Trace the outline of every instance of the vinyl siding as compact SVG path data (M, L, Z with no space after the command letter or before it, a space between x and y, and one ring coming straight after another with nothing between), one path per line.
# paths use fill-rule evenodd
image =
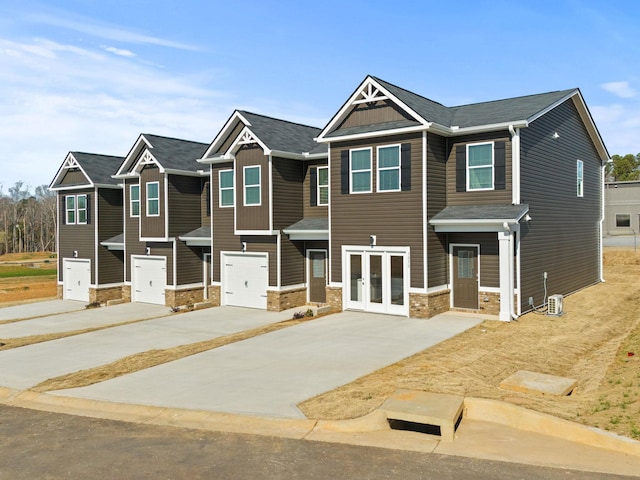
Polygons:
M452 233L448 234L448 244L465 244L480 245L480 266L479 264L480 275L479 282L480 288L487 287L500 288L499 261L499 249L497 233Z
M125 279L127 282L131 281L131 266L130 255L144 255L146 243L139 241L140 233L140 217L130 217L130 186L138 183L138 179L131 180L126 180L123 194L124 198L124 203L123 207L124 211L125 237L125 254L127 258L125 273Z
M226 137L221 146L218 150L218 152L223 153L227 153L227 152L231 146L245 126L242 122L238 120L236 124L227 137Z
M424 288L422 209L422 134L385 137L379 139L361 140L331 144L331 170L330 189L332 246L331 261L331 282L342 282L342 269L341 246L346 245L369 245L369 235L377 235L377 246L410 246L411 287ZM396 192L375 192L376 179L376 149L378 145L398 144L411 143L411 190ZM341 194L341 187L341 169L341 151L361 147L372 147L372 182L374 192L366 194Z
M211 222L210 186L210 182L208 181L202 181L200 205L201 217L201 226L209 226Z
M311 178L310 171L312 168L316 168L320 166L325 166L329 163L325 160L313 161L305 162L304 167L303 165L304 173L302 198L303 210L303 218L328 218L328 206L311 206Z
M93 213L94 209L95 195L93 189L80 189L71 191L58 193L59 215L59 239L58 254L59 258L58 273L59 282L63 280L62 258L74 258L73 252L78 251L77 259L91 259L91 283L95 285L96 281L94 265L95 267L95 219ZM89 200L89 205L91 210L88 224L75 225L69 225L65 224L65 198L67 193L71 195L81 195L86 194Z
M356 105L336 130L357 126L377 124L382 123L401 120L414 120L403 111L393 102L389 100L385 100L372 104L364 103Z
M202 223L201 214L201 178L195 177L176 175L168 175L168 211L166 214L169 218L169 237L177 237L194 230L200 227Z
M273 215L274 229L282 229L287 227L303 218L303 201L302 194L303 190L302 183L303 167L302 162L297 160L283 159L274 157L272 160L273 202L273 207L274 211Z
M140 201L141 238L163 238L166 236L165 227L165 215L167 214L165 207L165 187L164 176L156 166L145 166L140 175ZM159 182L159 216L146 216L147 205L146 184L150 182L155 182Z
M430 219L446 207L446 176L447 140L443 137L428 133L427 139L427 219ZM427 229L428 275L428 287L435 287L447 284L449 275L448 262L448 252L446 240L446 236L436 234L433 227L429 225Z
M176 246L177 266L177 285L181 285L199 283L203 281L203 247L191 247L178 240Z
M220 267L220 251L238 251L240 246L240 237L234 235L234 207L219 208L219 171L233 168L233 163L228 164L216 165L212 165L212 173L211 190L213 205L212 213L213 215L213 225L212 229L213 243L212 261L213 263L213 281L217 282L221 282Z
M150 247L150 256L161 256L165 257L166 261L166 286L174 286L173 277L173 242L148 242L144 245ZM129 268L131 268L132 263L130 260L129 264Z
M277 286L277 236L241 236L235 248L231 249L233 251L240 251L240 242L246 242L247 248L246 252L255 252L268 253L269 263L269 286L273 287Z
M53 187L62 186L72 186L85 185L89 186L91 182L89 180L80 169L68 169L64 175L58 183Z
M236 153L235 172L236 196L236 228L239 230L270 230L269 217L269 164L268 157L264 155L263 150L256 144L244 146ZM244 167L260 165L261 183L261 206L244 206Z
M631 183L623 183L607 184L605 187L605 215L604 232L607 234L629 234L640 231L640 183L635 182ZM616 214L624 214L629 215L630 227L618 227L616 224Z
M568 100L521 130L521 201L530 205L531 222L522 224L521 237L522 294L521 301L523 311L528 310L528 298L533 296L535 305L542 305L544 293L543 273L548 272L547 294L567 294L599 281L599 227L601 192L601 168L598 154L586 131L572 100ZM576 193L576 163L578 159L584 161L584 198L579 198ZM553 139L553 132L559 132L559 138Z
M122 220L123 210L123 198L121 189L103 189L98 189L98 242L104 241L123 232ZM122 251L112 251L103 246L98 245L97 249L98 253L98 284L121 283L124 279L124 256Z
M281 286L298 285L306 282L305 277L305 255L304 242L296 241L291 241L284 233L281 237Z

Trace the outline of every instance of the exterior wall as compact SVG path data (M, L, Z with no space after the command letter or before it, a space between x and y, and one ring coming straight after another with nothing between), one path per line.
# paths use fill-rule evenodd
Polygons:
M210 226L211 222L211 209L210 198L211 200L210 182L207 180L202 182L200 205L201 215L201 226Z
M203 247L191 246L186 245L183 241L177 240L176 245L177 282L177 285L181 285L198 283L202 283L204 279L203 274L204 264Z
M235 192L236 230L257 230L261 231L270 230L269 217L270 206L269 203L269 164L268 157L264 155L263 150L256 144L242 146L240 150L236 153L235 172L235 182L236 190ZM261 206L244 206L244 183L243 174L245 166L255 166L258 165L261 167Z
M165 238L166 234L165 229L165 215L167 215L165 207L165 197L167 193L165 189L164 175L160 172L158 168L154 166L145 166L140 175L140 221L141 223L140 236L144 238ZM146 210L147 210L146 184L150 182L155 182L159 182L159 216L147 216Z
M282 234L281 237L281 286L298 285L306 282L305 273L305 255L304 242L292 241L286 235Z
M123 201L121 189L108 189L102 188L98 190L97 200L98 202L98 243L106 240L123 232ZM98 245L97 249L98 257L98 284L105 284L120 283L124 281L124 251L113 251L109 250L105 247ZM99 303L104 303L101 299Z
M296 307L302 306L306 304L307 292L307 288L300 288L286 291L267 291L267 311L281 311Z
M144 255L145 251L146 243L139 240L140 236L140 217L130 217L130 185L138 184L138 178L130 180L126 180L123 194L124 200L123 211L124 209L125 241L125 281L131 282L131 255Z
M168 237L177 237L186 233L194 230L202 226L201 209L201 203L202 183L201 178L188 176L176 175L168 175L168 212L164 213L170 218L168 224L169 228Z
M602 169L600 159L572 101L568 100L521 130L521 203L530 204L531 222L521 224L521 303L523 311L529 310L528 299L532 296L536 307L544 303L544 286L543 273L548 272L547 294L567 294L600 281L600 266L599 229ZM576 183L576 163L578 159L584 161L584 197L578 197ZM559 138L553 138L554 131L559 134Z
M269 267L269 287L277 287L277 236L252 236L241 236L235 247L229 251L240 251L240 242L246 242L247 252L264 252L268 253Z
M342 292L342 288L338 287L333 287L327 286L326 291L326 302L331 308L335 312L339 312L343 310L342 300L343 296Z
M64 271L62 267L64 258L74 258L73 252L77 250L77 259L91 259L91 285L96 283L94 266L96 261L95 254L95 219L93 213L93 208L96 197L94 190L90 188L88 189L81 189L58 193L59 215L58 238L58 280L62 283ZM86 194L88 199L89 204L88 215L89 215L87 224L76 225L78 224L69 225L65 224L65 199L66 193L73 195L79 195Z
M90 183L89 179L84 175L80 169L74 169L68 169L61 179L58 183L54 185L55 187L60 186L70 186L89 185Z
M439 314L450 310L450 290L444 290L430 294L424 294L410 293L409 296L410 305L409 316L415 318L429 318Z
M604 233L609 235L626 234L632 234L640 231L640 182L634 181L628 182L612 182L605 184L605 212ZM629 215L630 227L618 227L616 223L616 216L621 214Z
M147 242L144 244L150 248L150 256L164 256L166 259L166 285L170 286L174 285L173 274L173 242ZM129 256L129 270L131 269L132 261Z
M494 204L510 205L512 202L512 166L511 144L510 135L508 131L502 132L493 132L450 138L448 144L448 158L446 170L447 188L447 206L463 205ZM459 192L456 191L456 146L463 145L486 141L505 141L505 171L506 175L505 182L506 188L502 190Z
M221 271L220 267L221 251L238 251L240 247L240 237L234 234L234 207L219 208L219 171L229 169L233 167L232 163L219 165L212 165L212 186L211 191L213 206L212 210L213 216L212 220L213 224L212 228L213 244L212 258L213 268L212 278L214 282L221 282Z
M331 215L331 282L342 282L342 266L341 249L342 245L369 245L369 235L377 235L377 246L410 246L410 269L411 273L410 286L416 288L424 288L424 280L422 210L422 134L383 137L331 144L331 166L330 191ZM376 146L397 143L411 143L411 190L396 192L376 192ZM341 176L335 172L341 172L341 151L364 147L372 147L372 179L373 193L355 194L341 194Z
M365 103L356 105L341 124L336 130L363 125L368 125L403 120L414 120L403 111L395 105L395 103L389 100L379 101L372 105Z
M191 287L193 288L177 289L165 289L165 304L170 307L175 308L183 306L191 306L191 307L197 303L201 303L204 299L204 294L203 287Z
M446 207L447 193L447 162L447 139L428 133L427 138L427 219L430 219ZM448 250L445 236L436 234L432 226L428 224L427 231L428 278L428 287L435 287L448 284L449 273L448 264Z
M311 179L310 170L319 166L327 166L327 160L315 160L313 161L305 162L303 169L302 199L303 209L303 218L328 218L328 206L311 206Z
M480 244L479 271L479 282L480 288L487 287L500 288L499 257L499 249L497 233L450 233L448 236L448 245L453 244Z
M303 202L304 204L302 183L303 177L303 167L302 162L295 160L277 158L273 157L272 162L273 204L273 228L281 230L302 219L303 217Z
M238 136L245 126L241 121L237 121L237 123L226 138L221 146L219 150L220 153L226 153L229 149Z
M89 288L89 303L96 303L103 304L111 300L119 300L123 298L123 292L121 286L115 286L117 287L95 288Z

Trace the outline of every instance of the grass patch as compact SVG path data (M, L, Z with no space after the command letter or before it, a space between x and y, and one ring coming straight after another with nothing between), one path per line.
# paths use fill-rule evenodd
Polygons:
M48 263L46 267L35 267L20 265L15 265L0 265L0 279L6 278L29 277L33 277L52 276L57 274L57 268L51 267Z

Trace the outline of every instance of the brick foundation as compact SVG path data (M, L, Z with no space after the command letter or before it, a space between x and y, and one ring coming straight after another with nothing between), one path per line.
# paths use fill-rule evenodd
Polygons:
M165 305L172 308L177 308L177 307L193 305L203 302L204 296L203 287L199 287L201 286L179 290L169 289L165 289Z
M211 304L211 306L221 306L221 287L218 285L210 285L208 288L208 296L207 303Z
M63 299L64 290L63 285L57 285L57 299Z
M123 285L122 288L122 298L126 304L131 302L131 286L129 285Z
M89 288L89 303L93 303L104 304L108 301L113 300L118 300L123 298L123 288L120 286L111 286L113 287L93 288Z
M284 291L267 291L267 311L281 311L296 307L303 306L306 304L307 295L307 291L306 287Z
M342 301L342 288L338 287L334 287L326 286L326 302L331 308L335 312L339 312L343 310Z
M481 313L495 315L499 315L500 311L500 293L494 292L479 292L479 305Z
M410 305L409 312L409 316L415 318L430 318L439 314L450 310L450 290L444 290L435 293L427 294L409 293L409 300Z

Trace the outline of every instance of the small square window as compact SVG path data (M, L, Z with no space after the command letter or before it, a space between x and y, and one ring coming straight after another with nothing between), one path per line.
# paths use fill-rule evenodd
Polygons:
M630 214L616 214L616 227L619 228L630 228L631 226L631 221Z
M494 174L493 143L482 143L484 144L467 145L467 191L480 190L492 190L494 187Z
M365 149L353 150L350 151L351 183L351 193L369 193L372 191L371 170L371 151L370 147Z
M249 167L244 167L244 205L251 206L257 206L261 205L261 184L260 180L261 170L260 166L253 166Z
M329 180L328 167L317 167L317 190L318 194L317 205L320 206L327 206L329 202Z
M221 170L219 173L219 207L234 207L234 170Z

